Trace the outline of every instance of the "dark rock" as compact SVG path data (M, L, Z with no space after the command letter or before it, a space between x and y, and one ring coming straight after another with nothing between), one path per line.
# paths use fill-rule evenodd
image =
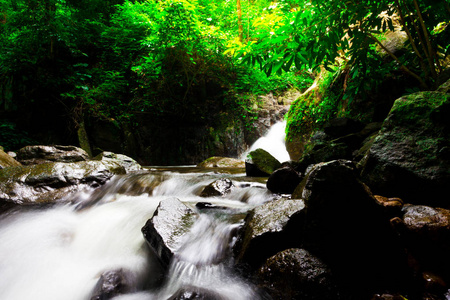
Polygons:
M198 216L188 207L176 198L172 198L161 201L152 218L148 220L144 227L142 229L143 235L151 249L153 250L160 260L163 266L167 267L176 250L181 246L182 238L189 230Z
M306 250L293 248L280 252L269 258L259 270L258 275L262 282L263 286L274 299L284 299L289 300L293 299L312 300L336 300L340 298L330 270L326 264Z
M448 280L450 279L450 259L448 255L450 252L450 210L420 205L405 205L403 209L404 216L391 221L401 237L405 247L418 265L413 267L420 271L430 271Z
M363 129L365 127L364 126L361 122L347 118L343 117L342 118L338 118L330 120L326 125L325 123L324 130L325 134L326 134L334 138L345 136L352 133L356 133Z
M227 207L223 206L218 206L208 202L199 202L197 203L196 204L196 208L200 209L201 210L206 210L217 209L224 210L228 209Z
M296 171L291 167L288 166L275 170L269 177L267 181L267 187L270 191L274 193L287 194L292 194L295 189L302 180L302 176Z
M223 297L220 295L214 292L209 290L207 290L206 286L205 288L193 287L185 287L183 288L178 291L171 297L167 300L224 300L228 299L227 297Z
M94 160L107 161L114 161L118 162L124 167L128 174L130 172L142 170L142 166L139 164L133 159L127 156L122 154L118 154L110 152L102 152L94 158Z
M68 146L56 145L50 146L38 145L33 146L27 146L20 149L17 153L17 160L25 165L40 164L50 162L71 162L86 161L89 157L86 151L80 148L73 146Z
M247 156L245 162L246 172L247 176L260 177L264 177L268 176L281 166L281 163L269 153L262 149L257 149L250 152Z
M318 164L313 167L293 194L292 198L303 198L305 202L304 226L297 232L302 241L303 247L327 262L339 282L341 288L351 294L370 295L378 285L384 288L401 288L410 285L405 255L396 235L385 216L383 207L378 204L367 187L359 179L352 162L339 160Z
M209 158L197 165L197 167L210 168L244 168L245 166L245 162L241 160L232 158L222 157L212 157L210 158Z
M223 178L213 182L207 186L201 191L200 196L202 197L206 197L223 196L227 194L231 191L234 186L232 181L229 179Z
M234 250L238 261L247 264L253 268L257 268L266 259L280 251L298 245L298 241L287 226L288 222L295 223L295 221L290 219L302 220L303 210L305 206L303 200L290 200L284 198L268 202L252 210L247 216L245 220L245 224L240 233L238 240Z
M385 213L389 216L387 217L392 218L401 214L401 208L402 210L404 204L402 199L398 198L389 198L382 196L378 195L374 195L374 197L377 203L381 206L385 208Z
M303 154L299 162L299 169L303 171L309 166L315 164L323 162L327 162L332 160L343 159L352 159L352 153L351 149L347 144L343 143L336 143L332 141L313 145L312 148L307 149Z
M2 150L0 150L0 169L7 168L7 167L20 166L21 164L12 157L6 153Z
M107 300L112 298L118 295L132 292L136 291L137 279L135 275L122 269L117 270L107 271L102 273L100 278L97 283L91 296L91 300Z
M396 101L389 114L363 163L362 178L375 193L384 195L388 197L400 197L409 203L445 207L450 207L449 197L441 197L447 193L450 176L450 138L450 95L438 92L420 92L400 98Z
M52 203L56 201L63 201L70 200L70 196L77 192L89 187L94 188L98 187L108 181L112 176L126 173L125 169L119 164L113 161L82 161L73 163L65 163L57 162L26 166L11 167L6 169L0 169L0 200L24 205L33 204Z

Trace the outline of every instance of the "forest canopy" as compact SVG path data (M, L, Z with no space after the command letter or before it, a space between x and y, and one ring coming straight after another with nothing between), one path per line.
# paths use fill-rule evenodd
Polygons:
M337 101L362 98L375 89L382 79L396 71L411 79L417 89L433 89L444 74L448 64L450 7L448 0L367 0L361 1L323 0L282 0L278 1L256 0L158 0L0 0L0 99L1 111L17 111L26 108L33 110L45 107L56 107L77 126L87 117L115 119L120 122L132 122L135 112L147 112L184 118L206 118L210 109L229 109L249 119L252 102L242 94L261 94L293 87L303 90L307 88L320 71L326 70L332 74L345 73ZM384 43L391 32L403 33L402 50L396 52Z

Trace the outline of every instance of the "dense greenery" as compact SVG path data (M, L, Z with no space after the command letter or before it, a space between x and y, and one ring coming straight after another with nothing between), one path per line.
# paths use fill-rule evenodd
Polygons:
M2 112L27 111L51 111L70 119L68 126L76 127L87 119L98 118L133 123L136 112L148 112L161 117L204 120L213 117L210 111L228 111L245 120L253 116L254 98L248 95L280 91L293 87L306 89L320 70L331 72L329 82L340 81L332 92L325 91L319 102L305 101L296 104L294 120L298 123L307 115L314 121L327 119L355 99L361 99L374 92L382 80L398 71L404 76L410 77L417 87L428 89L435 85L445 70L448 50L450 11L448 0L421 1L417 0L346 1L298 0L282 0L275 2L264 0L244 1L190 0L0 0L0 103ZM389 32L403 30L406 35L404 52L394 52L382 43Z

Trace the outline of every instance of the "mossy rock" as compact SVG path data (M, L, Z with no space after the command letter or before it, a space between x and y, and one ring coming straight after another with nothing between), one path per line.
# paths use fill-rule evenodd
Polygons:
M260 148L250 152L247 156L245 163L247 176L262 177L269 176L277 169L281 167L281 163L268 152Z
M450 180L450 116L450 94L439 92L420 92L399 98L393 106L370 150L364 161L362 175L363 179L375 193L390 197L399 197L408 203L420 204L446 207L450 207L450 201L441 195L446 194Z
M7 167L20 166L21 164L12 157L3 151L1 147L0 148L0 169L7 168Z
M232 158L224 157L211 157L198 164L197 167L208 168L243 168L246 166L245 165L244 161Z

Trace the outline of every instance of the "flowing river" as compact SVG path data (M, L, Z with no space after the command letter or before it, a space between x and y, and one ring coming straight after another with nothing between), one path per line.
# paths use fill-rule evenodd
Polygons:
M265 187L265 179L245 177L245 169L203 169L188 167L152 167L141 173L117 176L104 186L94 191L85 191L74 196L71 204L42 207L19 207L0 216L0 299L15 300L102 300L106 299L125 300L208 299L239 300L266 298L253 285L237 274L233 267L231 250L236 238L236 229L243 224L243 218L249 210L275 198ZM162 268L156 256L144 239L141 229L153 215L161 201L176 198L200 215L185 236L166 270ZM255 143L251 150L261 147L266 149L282 161L288 159L284 144L284 123L278 123L267 134ZM128 288L114 298L95 295L96 288L102 275L118 271ZM219 179L230 179L234 186L228 194L218 197L200 197L202 188ZM199 210L196 206L200 202L220 208Z
M251 208L273 199L273 195L266 190L265 184L246 177L243 169L228 170L221 172L189 167L179 168L152 168L141 174L134 174L117 177L99 191L77 195L73 204L43 208L23 208L12 211L2 217L0 224L0 299L24 300L91 299L93 291L102 273L113 270L126 270L127 278L135 288L128 293L113 299L170 299L179 292L195 290L216 299L259 299L256 290L233 271L230 249L234 241L233 234L242 223L242 215ZM162 270L143 237L141 229L152 216L161 201L175 197L195 211L199 211L195 205L199 202L208 202L223 208L212 210L200 211L200 216L187 235L170 264L167 275L162 284L158 284ZM224 197L200 198L199 194L203 187L220 178L227 178L233 181L235 188ZM141 189L136 188L138 182ZM146 192L142 193L143 185Z

